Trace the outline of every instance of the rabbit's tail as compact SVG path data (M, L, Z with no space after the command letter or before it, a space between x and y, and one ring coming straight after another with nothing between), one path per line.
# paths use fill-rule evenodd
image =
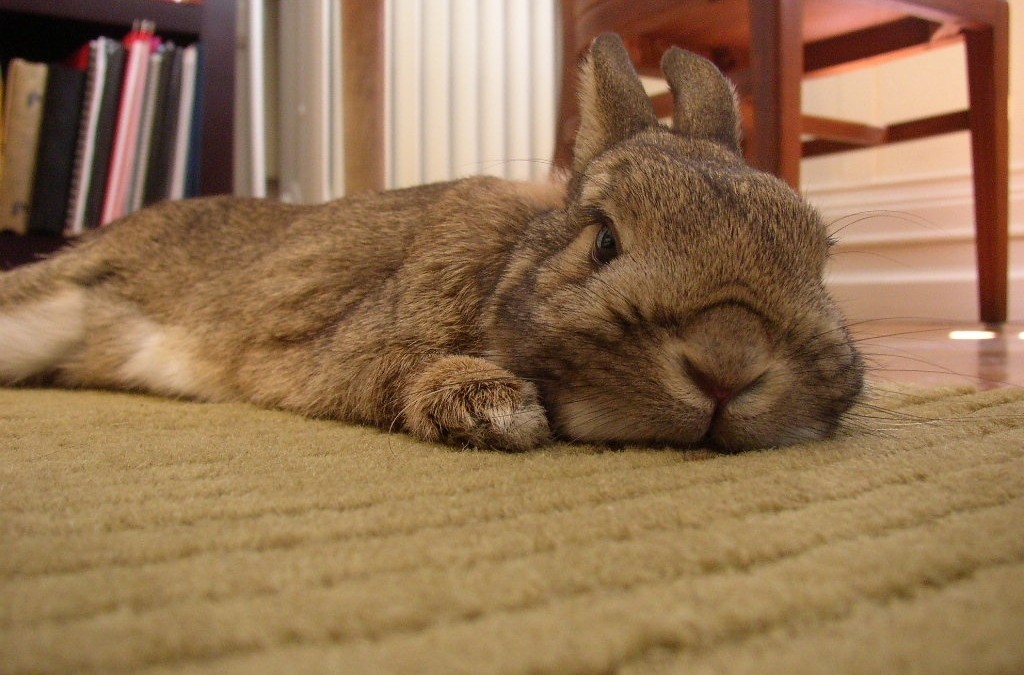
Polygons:
M100 248L86 244L61 253L41 262L0 273L0 384L9 384L25 380L48 371L79 346L85 338L85 306L89 286L102 276L107 266Z

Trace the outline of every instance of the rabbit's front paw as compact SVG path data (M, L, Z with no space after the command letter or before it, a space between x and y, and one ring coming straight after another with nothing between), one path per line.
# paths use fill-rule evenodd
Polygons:
M406 394L404 420L408 431L427 440L509 451L528 450L549 440L550 433L545 411L539 403L536 386L483 359L460 356L448 356L433 361L419 376L414 378Z

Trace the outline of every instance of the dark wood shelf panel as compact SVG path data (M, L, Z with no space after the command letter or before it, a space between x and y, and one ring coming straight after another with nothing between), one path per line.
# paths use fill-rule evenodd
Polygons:
M0 0L0 10L40 15L52 18L129 27L133 20L143 18L155 21L159 30L170 33L186 33L196 35L200 33L203 17L204 5L175 3L162 0L45 0Z
M33 234L19 235L9 232L0 232L0 272L22 265L33 262L65 246L69 242L66 238L58 236Z
M202 138L203 148L200 160L201 191L204 195L233 193L234 150L235 73L237 6L235 0L206 0L202 6L203 14L199 37L204 47L201 97L203 101Z

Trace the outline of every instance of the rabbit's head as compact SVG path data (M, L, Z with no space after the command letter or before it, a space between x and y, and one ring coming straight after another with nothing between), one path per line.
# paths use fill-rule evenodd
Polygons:
M822 280L831 242L819 214L785 183L744 163L740 151L736 99L731 85L708 60L673 47L661 62L675 99L672 128L660 125L619 37L605 34L595 41L581 74L581 117L566 207L536 221L526 234L499 297L497 351L511 370L536 381L555 430L564 438L604 442L710 443L728 450L787 444L830 436L863 387L863 363Z

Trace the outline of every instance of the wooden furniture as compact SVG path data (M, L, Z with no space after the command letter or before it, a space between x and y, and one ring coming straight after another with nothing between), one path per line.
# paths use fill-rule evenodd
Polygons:
M155 0L0 0L0 59L5 67L10 58L17 56L40 62L60 61L90 40L100 36L120 38L127 34L135 19L151 19L156 23L157 33L181 44L201 41L204 46L201 95L203 102L200 190L202 194L232 193L233 189L233 154L236 0L205 0L200 4L186 4ZM63 243L60 238L35 235L18 236L6 234L0 236L0 270L29 261L39 254L53 250Z
M385 186L385 52L385 14L383 0L342 0L342 23L344 127L346 147L345 158L345 172L346 194L382 190Z
M798 188L800 158L910 140L961 130L971 133L981 320L995 324L1006 320L1008 276L1008 129L1009 9L1006 0L563 0L564 68L555 160L559 166L569 166L577 121L576 66L594 36L607 31L621 33L641 74L659 74L660 55L673 43L707 56L733 79L741 96L748 157L753 165L776 174ZM970 109L881 127L801 115L800 92L802 78L834 72L962 40L966 42ZM666 95L653 100L660 115L668 115L672 103Z

